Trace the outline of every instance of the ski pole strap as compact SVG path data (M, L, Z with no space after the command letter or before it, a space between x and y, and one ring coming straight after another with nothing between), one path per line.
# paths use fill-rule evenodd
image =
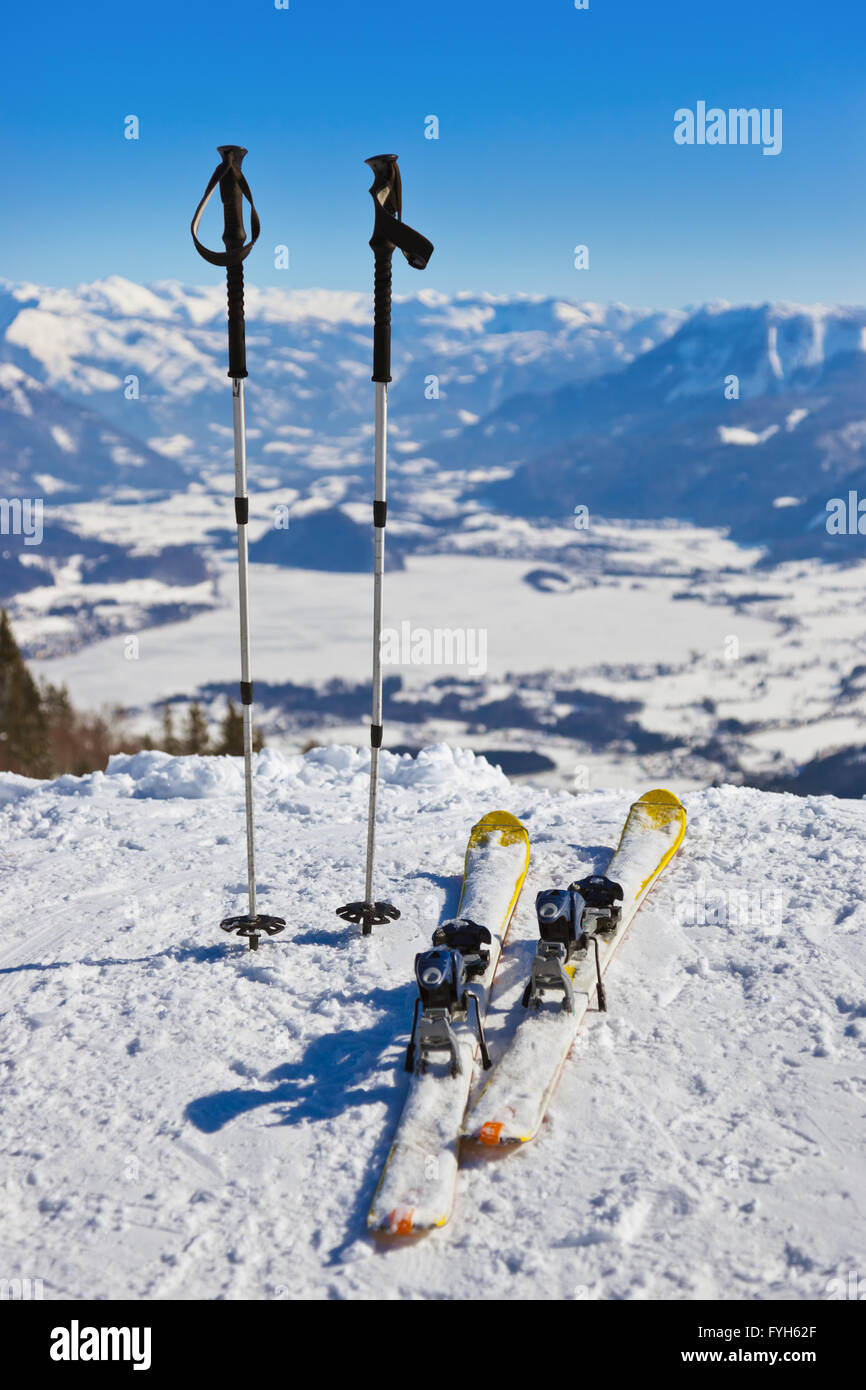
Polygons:
M192 219L191 232L195 247L201 256L211 264L227 268L229 364L228 375L235 379L246 378L243 263L259 236L260 223L247 182L240 168L247 149L239 146L223 146L217 148L222 158L214 172ZM226 249L222 252L210 250L199 239L197 233L204 210L216 186L219 185L224 214L224 230L222 238ZM250 211L251 235L248 243L243 222L243 199L249 203Z
M243 262L260 234L260 223L247 182L240 167L248 150L239 146L222 146L217 148L222 158L212 176L192 219L191 232L198 253L211 264L224 267ZM224 208L224 228L223 239L226 249L222 252L210 250L199 241L197 234L203 211L218 183ZM243 201L245 197L250 207L251 237L247 245L243 222Z

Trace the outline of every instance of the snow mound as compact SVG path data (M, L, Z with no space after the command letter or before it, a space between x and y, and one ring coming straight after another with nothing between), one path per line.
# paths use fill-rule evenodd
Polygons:
M103 793L154 800L236 797L243 786L243 759L232 757L173 756L162 751L145 751L135 754L112 755L106 770L77 777L66 775L48 783L7 775L0 777L0 803L33 793L46 792L92 797ZM471 751L438 744L420 751L417 755L382 752L380 759L380 783L385 787L433 790L441 788L451 792L508 790L509 782L500 769ZM370 752L346 745L314 749L303 755L289 756L267 748L253 758L255 786L266 795L273 791L290 794L297 789L331 791L341 783L350 789L369 782Z
M177 757L155 750L134 755L115 754L109 761L105 777L121 779L124 788L131 795L142 798L159 799L184 798L197 799L236 794L242 775L242 760L225 757L212 758L195 756Z

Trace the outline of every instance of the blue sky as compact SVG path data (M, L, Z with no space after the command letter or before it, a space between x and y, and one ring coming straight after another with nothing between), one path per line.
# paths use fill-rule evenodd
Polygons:
M250 280L287 287L369 288L371 209L364 157L390 149L402 157L405 216L438 246L423 277L401 265L397 287L529 292L664 307L713 299L866 302L866 84L862 81L866 28L862 5L794 0L728 0L724 6L684 0L591 0L588 11L575 11L573 0L437 0L427 5L353 0L290 0L289 10L275 10L272 0L62 4L52 1L9 9L4 24L6 59L0 102L7 196L0 211L0 277L66 285L116 274L144 282L170 278L209 284L217 274L194 254L188 221L216 159L216 144L242 142L251 150L245 166L262 217L263 237L247 264ZM702 100L711 105L783 108L783 149L775 158L754 147L681 147L673 141L674 110ZM131 113L140 119L139 141L123 139L123 121ZM290 270L274 268L273 246L290 247ZM576 244L589 246L589 270L573 268ZM439 140L424 139L428 115L439 117ZM218 245L218 212L207 228Z

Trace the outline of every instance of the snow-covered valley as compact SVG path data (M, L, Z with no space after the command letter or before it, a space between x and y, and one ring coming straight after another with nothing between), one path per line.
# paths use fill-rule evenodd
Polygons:
M600 523L577 544L565 529L544 533L544 557L532 560L526 535L504 525L476 535L496 542L501 554L413 554L387 580L386 627L397 639L385 668L387 745L414 748L443 739L493 754L506 769L561 788L622 787L673 773L693 789L721 779L759 783L794 777L798 768L841 747L862 744L866 729L863 567L834 569L814 559L756 568L754 554L705 529ZM256 564L253 571L257 715L271 745L289 753L313 741L365 743L369 713L369 634L371 582L366 576ZM122 704L142 731L154 728L162 701L180 708L196 693L216 720L234 688L236 577L233 555L226 551L217 568L217 603L140 633L133 645L124 631L33 665L51 681L65 683L82 707ZM39 608L44 589L22 597L17 632L32 649L44 624ZM413 647L411 638L436 631L469 636L436 652ZM847 794L860 794L847 763L840 773Z

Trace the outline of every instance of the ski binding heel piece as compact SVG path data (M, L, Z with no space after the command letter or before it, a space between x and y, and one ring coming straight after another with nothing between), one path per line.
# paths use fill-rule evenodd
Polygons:
M574 1014L575 1010L572 977L567 967L569 958L562 944L541 941L533 961L530 979L525 988L522 1000L523 1007L540 1006L545 990L562 991L561 1012ZM596 988L599 1012L607 1012L606 996L601 971L598 934L593 933L583 936L584 946L578 945L571 958L577 961L583 960L590 945L594 949L594 961L596 973Z
M574 1013L574 995L572 982L565 968L568 958L566 949L561 943L541 941L532 964L531 975L524 992L522 1002L524 1007L537 1006L541 1004L545 990L560 991L563 996L561 1003L562 1012Z
M451 1017L447 1009L433 1009L422 1012L417 1021L414 1036L414 1053L417 1058L417 1068L422 1074L427 1070L433 1053L447 1053L450 1061L450 1073L453 1078L463 1073L463 1066L458 1042L451 1026Z

